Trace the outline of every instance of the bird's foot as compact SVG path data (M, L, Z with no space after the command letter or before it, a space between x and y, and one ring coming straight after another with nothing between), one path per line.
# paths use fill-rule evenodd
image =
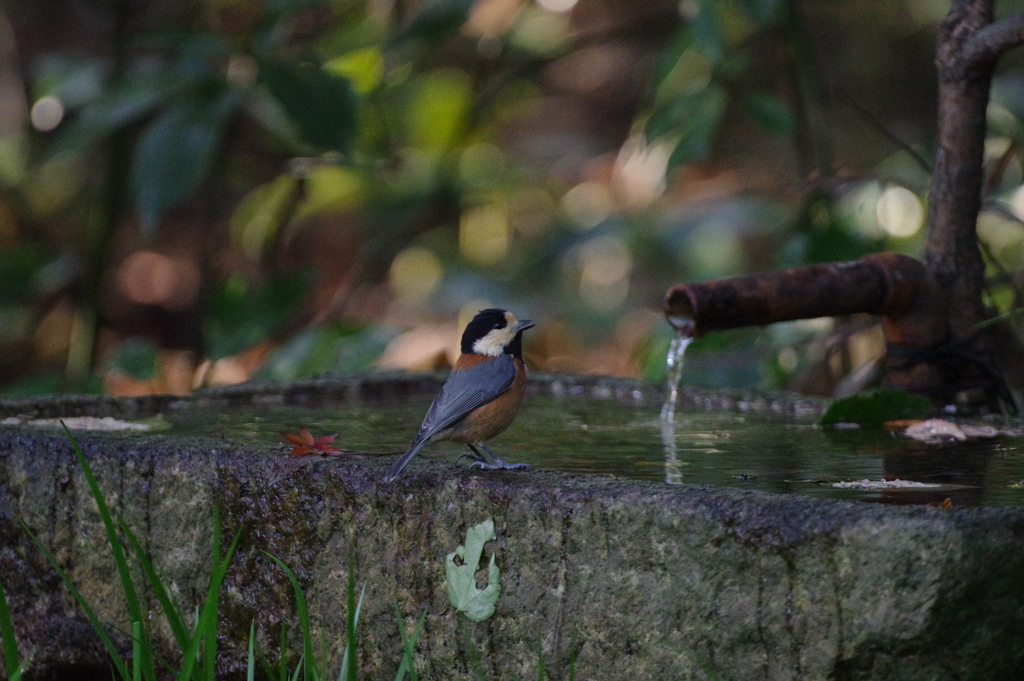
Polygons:
M484 470L522 470L529 469L531 465L524 463L509 464L499 460L493 464L482 461L475 461L469 465L469 469L478 468Z
M472 454L470 453L463 453L457 458L455 463L457 463L463 458L468 458L473 460L475 464L486 463L486 459L481 455L477 452ZM472 467L472 463L470 467Z

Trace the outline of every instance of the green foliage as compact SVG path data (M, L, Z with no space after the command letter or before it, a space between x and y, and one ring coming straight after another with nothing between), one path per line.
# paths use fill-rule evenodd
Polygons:
M163 72L155 74L147 70L127 74L120 80L112 83L94 99L83 105L73 120L59 130L54 146L58 153L81 153L121 128L137 124L191 83L179 72Z
M69 576L61 567L53 555L23 521L18 521L63 581L96 632L110 657L116 673L124 681L156 681L155 652L148 616L144 617L137 595L141 586L134 582L119 532L123 533L141 567L147 583L160 603L180 650L182 665L176 676L177 681L197 680L214 681L215 670L220 589L238 541L237 535L225 555L221 557L219 513L214 514L213 567L209 589L202 607L198 612L191 635L186 629L184 616L157 575L134 535L122 520L116 525L89 465L78 443L64 426L100 514L125 596L132 629L133 660L130 672L104 626ZM201 656L202 667L195 670L195 665Z
M309 329L298 333L272 352L256 374L256 378L283 381L333 374L353 373L366 370L397 334L395 330L377 326L361 326L340 322Z
M127 339L119 345L109 362L109 366L120 370L139 380L149 380L155 376L157 368L157 344L152 340L141 337L132 337Z
M275 242L291 218L296 205L299 192L299 182L288 173L279 177L254 189L241 200L231 218L229 227L232 243L255 262L259 262Z
M283 61L278 59L263 59L259 66L259 78L289 116L308 143L325 150L332 150L348 155L351 151L352 140L356 134L358 101L348 78L337 76L316 65Z
M20 656L14 632L14 628L2 583L0 583L0 637L3 645L1 651L3 658L7 681L20 681L22 672Z
M238 105L238 95L229 91L221 91L208 95L202 95L175 103L156 116L145 128L135 149L131 175L131 183L143 230L152 233L165 213L189 199L208 175L220 148L225 127Z
M408 673L411 681L418 681L418 676L415 668L413 655L416 643L421 633L427 612L425 609L421 615L411 636L406 634L403 624L403 618L396 602L396 615L399 625L399 632L402 639L403 647L403 656L398 670L396 674L395 681L402 681Z
M836 204L829 196L811 195L805 200L795 225L797 232L781 252L779 267L789 267L798 265L852 260L882 249L885 243L879 238L871 238L859 232L839 214Z
M473 4L473 0L429 0L421 4L418 13L392 38L392 43L396 44L409 40L416 40L428 43L436 43L458 32L468 17L469 11Z
M302 656L292 678L297 679L301 669L305 681L322 681L326 680L326 657L321 655L318 663L315 655L307 606L304 593L295 574L283 561L269 553L263 552L283 570L290 581L296 601L296 609L299 617L303 648ZM356 681L358 677L358 666L356 658L356 647L358 623L365 593L365 583L356 603L355 594L354 559L350 557L348 593L349 607L347 611L348 624L346 634L346 646L338 677L338 681ZM280 651L282 661L281 674L282 680L286 677L283 660L285 653L285 636L282 629L282 641Z
M309 273L275 276L259 287L252 287L241 274L228 279L221 288L212 295L209 305L205 328L209 356L213 359L230 356L266 340L284 324L295 310L306 294Z
M492 553L487 570L487 587L478 590L475 579L475 573L480 567L480 560L485 542L496 540L493 519L489 519L468 529L464 546L460 546L446 557L447 590L450 603L456 610L464 613L469 620L480 623L493 615L496 603L500 595L500 570L495 564L495 557ZM456 557L462 560L458 563L454 562Z
M863 425L879 425L887 421L928 417L933 413L934 407L928 399L905 391L889 389L880 389L833 401L819 420L819 425L833 425L839 423L855 423Z
M40 271L53 258L45 249L35 244L17 244L4 247L0 252L0 305L7 305L28 302L34 297L39 280Z
M365 582L357 605L355 601L355 547L352 543L350 547L347 595L348 606L347 611L346 646L339 674L339 681L358 681L357 640L357 630L359 617L365 592Z
M783 100L776 96L765 92L753 92L746 95L745 100L746 110L751 117L766 129L784 135L792 135L796 129L796 120L790 108Z

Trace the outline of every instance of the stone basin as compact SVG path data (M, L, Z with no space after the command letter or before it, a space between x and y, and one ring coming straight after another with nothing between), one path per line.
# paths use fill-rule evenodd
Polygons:
M427 612L416 660L434 679L537 678L539 649L549 678L568 679L571 656L577 679L1019 679L1024 671L1024 516L1022 508L952 508L874 504L725 488L550 472L481 472L442 460L414 465L393 485L378 482L394 456L290 457L283 446L243 444L211 437L85 432L76 434L109 504L133 527L160 573L188 612L208 586L214 507L219 506L226 538L240 532L239 547L222 591L220 672L223 678L244 678L244 652L250 621L256 619L262 642L272 648L283 619L296 631L293 597L286 576L262 551L278 556L297 573L308 600L315 641L323 640L335 678L344 644L349 558L352 551L356 582L366 590L358 635L361 679L394 679L402 649L395 609L398 604L407 632ZM21 517L55 554L102 617L123 631L127 625L122 595L94 502L65 436L52 429L0 426L0 577L9 599L29 679L111 678L104 651L60 581L16 522ZM135 419L187 409L218 410L245 404L317 405L398 400L435 392L444 376L384 376L210 390L185 398L162 396L134 399L76 397L0 403L0 417L109 416ZM445 557L464 542L467 528L491 517L498 537L486 547L502 570L501 593L493 617L476 624L451 609L446 592ZM657 403L661 388L634 381L541 376L530 383L533 395L557 393L569 399ZM684 408L746 408L784 414L815 412L821 402L778 395L685 390L679 399Z

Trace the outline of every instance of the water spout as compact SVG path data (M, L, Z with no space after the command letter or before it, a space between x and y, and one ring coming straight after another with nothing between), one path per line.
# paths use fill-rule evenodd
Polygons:
M680 484L682 480L681 466L677 456L674 419L686 350L694 339L694 322L692 318L679 316L670 316L669 321L677 333L671 342L667 356L666 365L667 384L666 397L660 414L661 434L666 456L666 482L670 484Z
M782 321L864 313L880 315L886 343L886 354L883 365L886 385L928 396L938 406L975 403L998 407L998 399L991 396L1005 394L1005 382L988 356L975 356L966 349L950 343L949 310L943 290L920 262L902 254L876 253L851 262L811 265L773 272L673 286L667 292L663 309L670 324L679 329L678 320L689 320L689 333L696 337L711 331L751 326L761 326ZM672 418L668 400L661 418ZM669 374L677 370L670 352ZM677 397L669 385L669 399Z
M683 369L685 354L686 350L694 339L692 319L678 325L673 324L676 334L671 342L667 356L666 367L667 384L666 389L666 399L662 408L660 418L663 423L671 423L674 419L674 415L678 398L678 391Z

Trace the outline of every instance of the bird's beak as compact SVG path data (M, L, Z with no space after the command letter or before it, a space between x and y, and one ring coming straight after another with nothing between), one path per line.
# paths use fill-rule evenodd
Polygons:
M534 327L535 323L531 320L519 320L515 328L516 333L519 333L527 329Z

